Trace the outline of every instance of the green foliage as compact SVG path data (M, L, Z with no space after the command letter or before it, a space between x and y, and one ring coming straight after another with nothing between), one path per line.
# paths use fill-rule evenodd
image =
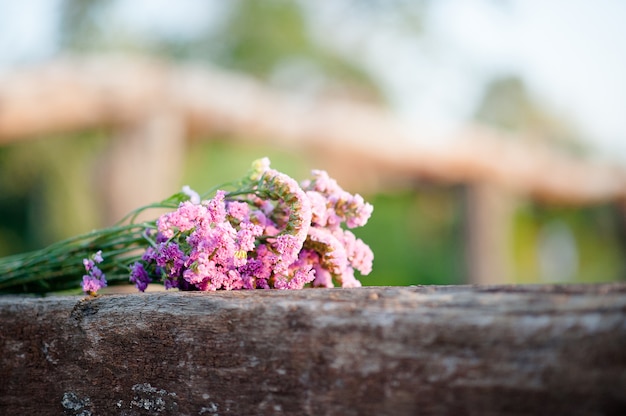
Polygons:
M248 142L244 143L232 139L216 139L191 142L187 154L187 160L183 174L183 182L199 192L203 192L206 187L216 184L229 182L241 176L241 172L247 171L251 160L255 160L267 156L272 161L272 165L294 178L305 178L314 167L303 155L261 143Z
M36 249L61 239L69 237L99 226L98 191L95 187L96 179L93 167L97 159L104 137L97 133L59 137L49 137L0 147L0 256Z
M366 226L361 229L354 230L355 234L369 244L375 255L373 272L369 275L361 278L363 285L401 285L434 284L457 284L463 282L464 263L462 240L461 214L455 190L441 189L422 189L415 192L409 191L391 194L379 194L368 199L375 207L372 217Z
M381 99L381 93L368 73L352 61L313 41L307 26L308 23L300 3L284 0L257 1L253 0L239 0L232 3L230 14L214 38L220 40L220 48L213 58L217 63L230 68L268 78L283 66L298 61L310 66L331 85L352 84L369 92L373 96Z
M514 258L516 275L515 283L559 282L556 276L543 276L539 266L539 244L543 230L554 224L563 225L571 234L577 256L575 273L567 280L560 283L587 283L623 280L625 276L624 262L626 250L626 237L622 218L623 214L617 207L609 205L591 207L575 208L554 207L528 203L518 210L514 222L512 249Z

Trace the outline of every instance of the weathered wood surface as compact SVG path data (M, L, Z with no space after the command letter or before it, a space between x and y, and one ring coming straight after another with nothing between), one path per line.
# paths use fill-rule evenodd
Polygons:
M0 414L73 415L251 415L274 414L299 415L408 415L419 414L484 415L518 414L581 415L626 414L626 284L586 286L476 287L472 286L304 290L289 292L273 291L198 293L170 292L106 296L90 299L74 297L0 297L0 375Z

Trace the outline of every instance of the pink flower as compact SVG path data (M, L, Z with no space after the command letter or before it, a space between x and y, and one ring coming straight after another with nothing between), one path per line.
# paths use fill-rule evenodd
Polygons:
M210 279L211 275L216 274L216 266L214 262L210 260L208 253L203 251L194 251L189 257L188 262L187 268L183 273L183 278L192 285L202 285L206 280Z
M225 280L222 285L222 289L229 290L235 290L242 289L244 285L243 280L240 274L237 270L233 269L228 271L226 276L228 277Z
M261 179L261 190L268 193L269 197L274 200L281 201L287 209L288 213L288 220L284 232L295 236L298 243L301 246L306 238L311 222L312 215L311 208L311 203L305 192L301 189L297 182L289 176L272 169L268 169L264 173Z
M346 249L347 256L351 266L365 276L370 273L372 269L373 257L373 253L368 245L365 244L361 239L357 239L353 233L347 230L343 230L338 237L342 242Z
M315 287L323 287L330 288L334 287L331 273L327 269L323 268L320 264L313 265L313 269L315 273L315 278L312 284Z
M278 256L276 265L275 266L275 274L281 274L285 273L288 267L298 258L298 254L303 245L296 236L288 234L284 234L277 237L274 246Z
M209 212L208 212L207 208L201 205L196 205L188 201L186 201L181 203L176 211L162 215L157 221L157 228L158 232L168 239L172 238L177 232L186 232L192 230L202 222L207 220Z
M231 201L227 203L227 211L229 216L240 222L246 221L249 217L249 207L247 203L238 201Z
M102 274L102 278L97 278L91 275L84 275L83 277L82 286L83 292L89 294L95 294L99 290L107 286L106 280L104 279Z
M87 273L87 274L83 276L82 285L83 292L91 295L95 295L97 291L107 286L106 275L94 264L103 262L102 251L100 250L87 259L83 259L83 264Z
M249 222L245 222L240 224L240 228L237 232L236 239L238 250L246 252L254 250L255 246L256 238L262 235L263 231L262 227Z
M336 238L328 229L315 227L311 227L309 231L308 239L304 246L319 253L321 265L335 275L340 275L348 265L346 250L341 241Z
M303 189L308 190L312 190L316 191L325 195L330 195L340 193L344 190L337 184L335 179L330 178L327 172L322 170L312 170L311 175L312 175L312 179L303 182Z
M152 278L161 279L167 288L178 288L182 290L299 289L306 286L333 287L334 282L346 287L361 286L354 276L355 269L364 274L369 273L373 257L370 249L350 232L341 228L344 222L348 228L364 225L373 211L360 195L352 195L344 191L325 171L312 171L313 179L302 183L302 187L290 177L271 168L267 158L256 162L241 188L230 195L220 189L212 199L198 203L195 193L189 189L184 189L190 200L180 204L176 210L161 216L156 223L157 233L144 235L153 242L153 247L147 248L140 261L131 266L131 280L143 292ZM99 283L91 282L104 276L95 265L99 258L85 259L85 267L89 274L85 286L94 289Z
M314 271L311 268L311 266L309 266L305 268L299 268L294 271L292 277L284 276L279 276L275 278L274 283L274 289L287 290L302 289L308 283L315 279Z
M218 190L214 198L205 203L208 213L207 221L215 223L221 223L226 221L226 208L224 200L226 192L222 190Z
M324 196L318 192L314 191L307 191L306 194L309 199L311 204L312 218L311 223L315 225L322 227L326 225L328 213L327 204L327 200Z
M346 225L350 228L360 227L366 224L370 217L373 211L373 206L370 204L365 202L359 194L357 194L346 200L341 200L342 204L337 203L336 210L338 212L346 219Z
M354 273L352 267L348 267L341 276L340 281L341 279L341 284L343 288L354 288L361 287L361 283L354 277Z
M325 205L327 208L325 222L319 222L319 225L331 228L337 228L341 222L345 221L348 228L353 228L365 225L373 211L373 206L365 202L359 194L352 195L341 188L334 179L330 178L325 171L315 170L312 173L313 179L306 181L302 183L303 188L312 199L312 205L314 208L313 222L323 217L319 214L322 204L315 192L325 198Z

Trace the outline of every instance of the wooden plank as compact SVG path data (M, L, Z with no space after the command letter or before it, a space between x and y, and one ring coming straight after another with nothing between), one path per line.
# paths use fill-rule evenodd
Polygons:
M277 414L306 415L393 415L438 414L465 415L538 414L563 415L626 414L626 284L580 286L472 286L338 289L196 293L165 292L127 295L108 295L95 298L61 297L0 297L0 375L0 414L73 415L249 415Z

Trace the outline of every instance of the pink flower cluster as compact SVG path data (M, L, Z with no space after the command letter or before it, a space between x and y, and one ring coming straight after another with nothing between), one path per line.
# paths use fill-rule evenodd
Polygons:
M83 264L87 273L84 277L83 275L82 288L85 293L94 294L99 290L107 286L106 275L95 265L103 262L102 251L100 250L90 257L83 260Z
M345 287L358 287L361 283L354 277L354 269L366 275L371 271L373 255L368 246L351 232L342 228L342 223L351 228L365 225L374 208L360 196L347 193L323 171L314 171L312 179L299 184L291 177L270 168L269 160L265 158L255 162L241 189L228 193L219 190L213 199L201 202L197 200L182 202L177 210L163 215L156 221L156 234L141 260L130 266L130 280L143 292L151 281L162 281L167 289L176 288L183 290L298 289L306 287L333 287L335 283Z

